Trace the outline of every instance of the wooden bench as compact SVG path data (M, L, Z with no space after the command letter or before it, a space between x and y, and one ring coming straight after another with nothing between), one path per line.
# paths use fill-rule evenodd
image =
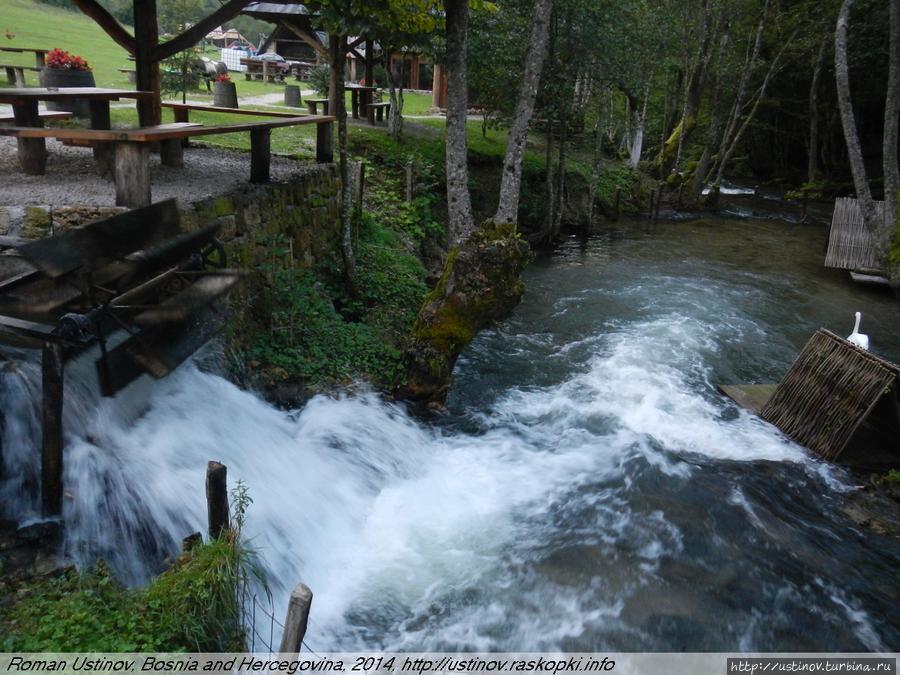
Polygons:
M384 120L384 115L385 111L390 109L391 103L389 102L379 102L377 103L370 103L368 106L368 119L370 123L374 124L375 120L379 121L379 122Z
M53 120L63 120L71 118L74 113L67 111L47 111L39 114L39 118L46 121ZM0 125L15 125L15 120L14 115L0 115Z
M116 189L116 205L134 208L151 204L149 153L152 144L159 144L161 161L166 166L179 167L183 165L182 140L190 137L250 131L251 145L250 182L267 182L270 176L270 145L271 129L308 124L317 124L316 162L333 162L332 137L333 116L296 116L291 118L210 126L184 122L134 129L72 129L14 126L0 128L0 135L36 139L52 138L80 142L94 142L111 149L113 172ZM38 174L45 173L46 153L41 147L42 156L25 158L19 156L23 170Z
M136 70L127 68L117 68L118 72L125 74L127 77L130 84L136 84Z
M318 105L322 105L323 111L322 115L328 115L329 102L329 98L307 98L306 102L309 114L312 115L317 115Z
M212 105L194 104L189 104L174 102L167 102L163 101L160 106L174 110L173 111L175 122L188 122L190 111L207 112L216 112L226 114L279 118L298 118L297 112L257 110L242 108L244 109L236 109Z
M26 70L37 72L41 72L42 68L34 66L26 66L14 64L0 64L0 67L5 69L9 84L19 87L26 87L25 74Z

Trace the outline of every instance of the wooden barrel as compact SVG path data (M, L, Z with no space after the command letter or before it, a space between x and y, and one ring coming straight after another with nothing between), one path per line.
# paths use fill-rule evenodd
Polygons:
M235 82L215 82L214 89L214 105L219 107L238 108L238 102Z
M91 71L44 67L41 72L40 78L42 86L53 88L82 87L95 87L94 75ZM64 101L46 101L46 107L48 111L71 111L79 118L90 118L90 105L88 101L81 99L73 99Z

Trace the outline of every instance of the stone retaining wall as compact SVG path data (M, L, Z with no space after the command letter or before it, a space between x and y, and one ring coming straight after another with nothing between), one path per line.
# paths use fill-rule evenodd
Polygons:
M250 184L219 196L193 201L179 199L183 228L191 230L217 221L223 226L219 237L226 245L229 266L251 268L275 260L292 267L307 267L338 250L339 226L340 181L336 166L320 164L294 176L290 182ZM25 238L39 238L59 233L70 227L85 224L127 210L119 207L77 206L0 206L0 234Z

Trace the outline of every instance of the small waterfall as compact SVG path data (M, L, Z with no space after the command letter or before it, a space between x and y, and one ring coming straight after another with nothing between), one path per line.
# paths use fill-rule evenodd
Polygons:
M839 508L850 479L714 393L714 368L740 378L746 360L740 344L767 339L760 361L777 371L790 347L768 323L746 311L771 291L770 281L747 276L734 286L643 267L641 278L604 291L602 283L559 297L536 298L534 314L478 339L460 365L460 389L446 418L425 423L372 393L312 400L301 410L281 411L190 360L163 381L140 379L113 399L98 398L91 358L67 366L64 522L67 552L85 564L102 555L125 582L143 584L188 533L205 530L204 472L210 458L228 465L230 485L243 479L252 498L246 533L264 562L280 615L292 587L301 580L315 592L307 642L316 651L392 649L419 650L617 649L631 650L823 648L848 651L881 649L900 640L900 627L891 617L897 594L871 580L894 578L898 547L847 534L849 522ZM24 519L37 517L39 369L23 355L11 355L0 370L0 398L3 408L3 514ZM530 293L552 293L538 277Z

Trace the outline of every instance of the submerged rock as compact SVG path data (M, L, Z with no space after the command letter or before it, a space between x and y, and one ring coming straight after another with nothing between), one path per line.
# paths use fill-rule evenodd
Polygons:
M531 257L530 246L516 233L514 224L497 224L487 221L471 235L463 245L449 251L442 274L434 289L427 295L415 322L411 341L407 349L408 376L405 394L408 398L429 403L442 403L451 385L453 368L459 355L479 330L509 314L520 302L524 289L521 274Z

